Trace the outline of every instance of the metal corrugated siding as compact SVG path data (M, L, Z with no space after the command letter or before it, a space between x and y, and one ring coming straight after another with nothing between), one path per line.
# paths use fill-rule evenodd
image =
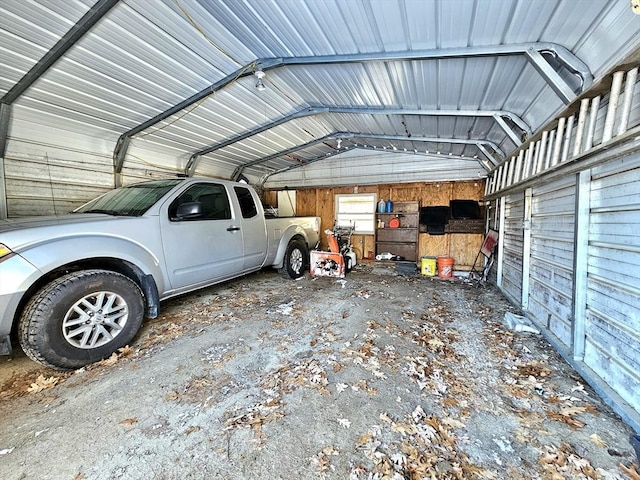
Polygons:
M334 185L359 185L423 181L453 181L477 177L481 169L473 159L463 161L455 159L421 156L412 154L398 153L383 153L355 150L315 163L304 169L300 168L284 173L271 176L264 186L270 189L282 188L293 184L306 187ZM386 163L391 163L399 168L388 169L384 168ZM448 172L443 171L445 166L449 166Z
M504 239L504 261L502 283L502 289L516 304L520 304L522 294L523 232L524 206L524 198L522 194L510 195L506 198L505 212Z
M574 222L576 203L576 188L574 176L569 176L550 184L534 188L532 197L531 228L531 259L529 289L529 301L528 310L542 325L546 325L565 345L570 346L572 342L572 301L574 258Z
M543 41L555 42L575 51L598 76L639 45L640 19L630 13L626 2L584 0L578 8L573 2L544 0L507 2L500 0L325 1L230 0L217 2L128 0L119 3L14 104L13 121L33 122L39 126L54 126L81 140L89 151L97 138L112 142L124 132L257 58L302 55L315 56L364 52L383 52ZM264 124L311 104L406 108L497 109L512 110L536 130L560 110L563 105L522 55L476 58L286 67L266 72L267 91L255 92L255 77L242 78L190 110L181 111L133 139L131 151L142 157L158 157L160 168L180 170L193 152ZM495 142L508 154L515 146L492 119L330 114L323 118L286 123L270 136L262 134L205 157L195 173L222 176L242 163L273 153L277 149L336 130L404 134L404 122L412 135L486 139ZM4 3L0 8L10 13L0 16L0 91L6 91L94 4L93 0L60 2L36 1ZM438 149L458 155L476 154L473 147L443 144ZM273 169L295 164L289 156L269 163ZM267 173L267 165L250 168L250 174ZM617 35L603 35L605 26ZM394 175L407 165L395 165ZM60 148L68 140L60 136ZM408 144L408 149L426 145ZM313 128L304 131L309 120ZM198 26L192 25L185 11Z
M500 214L500 201L495 200L487 203L487 209L486 213L487 217L487 224L488 228L499 232L500 228L499 222ZM487 276L487 281L496 286L498 280L497 278L498 262L499 248L497 245L493 257L493 263ZM481 266L485 266L484 262Z
M640 273L638 269L640 260L640 154L636 153L632 158L623 158L592 170L591 179L588 274L585 362L604 379L636 410L640 412L640 398L637 394L640 389Z

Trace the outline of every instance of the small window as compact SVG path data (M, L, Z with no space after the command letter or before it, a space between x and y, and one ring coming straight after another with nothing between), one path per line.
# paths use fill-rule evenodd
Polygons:
M355 225L355 233L362 234L374 234L375 217L376 194L347 194L345 195L336 195L336 220L338 226L346 226Z
M254 218L257 214L257 208L250 190L248 188L240 187L235 186L234 189L238 199L243 219L244 218Z

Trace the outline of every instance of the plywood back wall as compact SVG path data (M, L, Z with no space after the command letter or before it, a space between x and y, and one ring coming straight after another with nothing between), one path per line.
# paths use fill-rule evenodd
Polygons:
M397 184L388 184L369 186L328 187L297 190L296 203L296 215L301 216L313 215L321 217L321 231L332 228L335 216L334 203L335 194L376 193L378 200L390 198L392 202L403 201L420 201L421 206L448 206L451 199L472 200L480 200L484 194L484 179L476 182L445 182ZM449 255L456 259L456 265L470 268L482 242L483 235L475 234L447 234L440 236L433 236L426 234L420 234L419 255ZM351 240L359 260L374 252L374 235L358 235ZM321 249L328 249L326 237L322 232L321 237ZM273 192L268 191L262 196L265 201L274 199Z

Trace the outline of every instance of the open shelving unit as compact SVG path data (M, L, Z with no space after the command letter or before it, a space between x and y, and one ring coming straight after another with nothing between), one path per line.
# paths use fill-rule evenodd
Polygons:
M404 202L394 202L392 213L377 213L376 236L375 241L376 255L388 252L402 257L407 261L417 262L418 256L419 230L419 219L420 205L418 201L408 201ZM395 218L399 219L399 226L396 228L389 228L389 222ZM379 227L380 222L384 224L384 227Z

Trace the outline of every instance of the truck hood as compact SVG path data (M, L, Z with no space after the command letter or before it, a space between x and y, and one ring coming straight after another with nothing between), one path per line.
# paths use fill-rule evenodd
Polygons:
M117 233L123 222L140 221L140 217L112 216L104 214L84 214L80 213L57 216L42 216L16 219L0 220L0 242L15 252L19 252L23 248L43 240L81 234L88 235L95 233L101 233L110 232Z
M67 214L69 215L53 216L38 216L4 220L0 220L0 235L11 230L44 227L55 225L63 224L82 223L108 217L103 214Z

